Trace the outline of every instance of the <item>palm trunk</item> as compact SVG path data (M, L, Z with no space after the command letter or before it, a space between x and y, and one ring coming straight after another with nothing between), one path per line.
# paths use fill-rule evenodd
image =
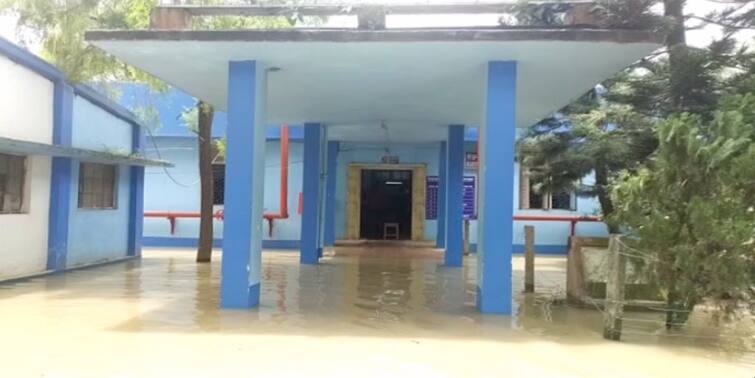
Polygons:
M200 220L199 239L196 260L198 262L210 262L212 257L213 229L213 208L214 196L212 164L212 142L212 124L214 112L213 108L208 104L200 100L197 105L198 111L198 136L199 166L201 190Z

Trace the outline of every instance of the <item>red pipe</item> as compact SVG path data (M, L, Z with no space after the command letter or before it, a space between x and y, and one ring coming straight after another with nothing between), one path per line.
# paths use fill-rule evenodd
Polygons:
M198 218L201 216L199 212L185 211L144 211L144 217L163 217L169 220L170 226L171 234L175 234L176 222L177 218ZM224 215L222 210L218 210L213 214L213 218L220 220L224 220Z
M579 215L514 215L512 220L519 221L567 221L571 223L571 235L574 236L575 232L576 223L581 222L600 222L601 218L597 216ZM177 218L200 218L200 212L178 211L144 211L144 217L156 217L165 218L169 220L171 228L171 234L175 234L175 227ZM218 210L213 214L213 218L220 220L224 220L224 215L222 210ZM301 209L301 192L300 194L299 208ZM274 219L283 219L281 218L271 218Z
M289 130L288 125L281 125L280 138L280 162L281 166L280 173L279 209L279 213L264 213L262 217L268 221L269 229L269 236L272 237L273 229L273 223L275 219L286 219L289 217L287 204L288 192L288 181L289 159Z
M280 173L279 213L264 213L262 217L268 221L269 229L269 236L272 236L273 228L273 223L275 219L289 219L287 199L288 195L289 148L289 126L285 125L281 125L280 140L280 162L281 166ZM178 211L144 211L144 217L164 217L169 220L171 229L171 234L175 234L176 218L200 218L200 212ZM222 209L214 212L213 217L219 220L223 220L224 214Z
M570 222L570 235L574 237L576 230L576 224L579 222L597 222L601 221L601 218L597 216L579 215L514 215L513 219L521 221L566 221Z

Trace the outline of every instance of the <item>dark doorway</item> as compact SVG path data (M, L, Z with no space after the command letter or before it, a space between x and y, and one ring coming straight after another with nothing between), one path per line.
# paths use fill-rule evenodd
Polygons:
M399 240L406 240L411 238L412 196L412 170L373 170L363 169L361 173L361 181L360 238L376 240L384 238L385 223L395 223L399 225Z

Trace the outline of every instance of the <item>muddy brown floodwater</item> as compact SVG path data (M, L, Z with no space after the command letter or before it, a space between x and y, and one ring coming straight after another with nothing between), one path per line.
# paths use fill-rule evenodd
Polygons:
M0 377L224 377L239 376L270 377L326 376L331 377L496 377L541 376L580 377L755 377L755 329L752 318L717 327L712 325L708 314L695 313L686 329L669 334L663 327L660 313L629 313L623 342L603 341L601 312L564 305L565 259L561 257L537 257L536 294L516 296L515 317L481 315L474 309L475 257L465 259L464 268L444 268L439 251L390 247L340 248L315 266L299 266L298 253L270 251L263 254L261 307L251 310L218 310L220 267L218 253L213 264L196 265L190 250L146 250L142 260L0 285ZM523 258L514 258L514 291L519 294L523 288Z

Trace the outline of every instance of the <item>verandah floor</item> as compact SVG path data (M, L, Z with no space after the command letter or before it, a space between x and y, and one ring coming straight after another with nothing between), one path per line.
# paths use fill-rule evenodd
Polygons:
M442 268L442 254L431 249L399 249L389 246L341 247L316 266L299 266L298 253L278 252L263 253L261 307L253 310L218 310L220 253L212 264L196 264L190 250L146 250L142 260L0 285L0 333L3 337L0 371L2 377L47 376L64 377L235 376L434 376L620 376L701 376L752 377L754 359L752 332L738 328L712 329L704 316L692 318L690 328L674 336L667 336L654 314L634 314L650 321L626 325L630 332L621 343L602 340L602 314L597 311L564 306L565 258L543 257L537 259L537 294L522 295L523 258L514 257L514 283L517 307L514 317L481 315L474 309L475 256L466 258L464 268Z

